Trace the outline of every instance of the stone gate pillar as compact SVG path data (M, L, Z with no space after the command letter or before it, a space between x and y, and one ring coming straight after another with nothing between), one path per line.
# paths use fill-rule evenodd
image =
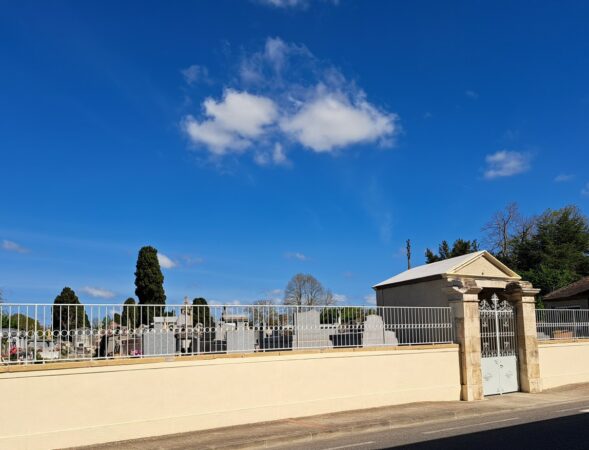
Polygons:
M535 297L539 293L540 289L536 289L532 287L531 283L523 281L509 283L504 290L509 301L513 302L516 310L518 354L520 388L522 392L537 393L542 391L542 386L540 374L537 333L535 308L536 309Z
M484 399L483 392L481 362L481 350L479 304L478 295L482 288L478 287L474 281L467 279L463 280L449 280L449 284L446 290L449 296L448 300L453 312L455 323L456 342L460 345L461 399L467 401L480 400Z

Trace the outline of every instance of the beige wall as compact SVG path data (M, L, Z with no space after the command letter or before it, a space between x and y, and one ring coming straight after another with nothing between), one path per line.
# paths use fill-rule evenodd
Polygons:
M589 340L574 342L563 342L539 343L539 351L540 373L542 381L542 388L548 389L569 384L589 382Z
M0 425L0 449L34 449L63 447L150 436L348 410L422 401L460 400L458 349L455 345L416 348L314 353L168 362L0 374L0 387L3 415Z
M444 279L435 279L411 284L391 286L377 289L376 294L378 306L425 306L448 307L448 296L444 289L448 282Z

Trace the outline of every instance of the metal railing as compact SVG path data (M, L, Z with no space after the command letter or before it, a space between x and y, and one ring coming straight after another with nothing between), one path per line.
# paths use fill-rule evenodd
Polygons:
M571 340L589 338L589 309L536 309L536 316L537 335L539 340Z
M40 304L0 304L0 361L5 364L26 364L70 360L83 360L159 356L282 351L315 348L369 347L445 343L454 342L454 333L451 309L446 307L387 307L248 305L194 305L186 303L181 305L160 305L64 304L60 305Z

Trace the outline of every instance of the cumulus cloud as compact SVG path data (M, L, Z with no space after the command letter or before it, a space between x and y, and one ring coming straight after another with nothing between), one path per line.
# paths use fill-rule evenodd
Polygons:
M366 93L352 81L348 81L338 69L318 59L303 45L288 43L277 37L268 37L262 50L243 54L236 74L229 79L230 87L225 90L220 99L209 97L202 102L202 116L186 115L182 121L182 129L195 147L205 150L214 157L230 154L243 154L250 148L254 162L260 165L290 165L291 161L287 157L287 148L296 145L317 153L330 153L358 144L376 144L382 147L391 145L396 135L400 130L397 115L383 109L368 101Z
M362 142L373 142L391 135L395 129L395 115L382 113L362 98L354 102L339 93L328 92L321 94L316 98L305 104L293 115L282 120L280 126L283 131L304 146L316 152L326 152Z
M109 299L114 297L115 293L114 292L107 289L97 287L85 286L80 291L92 297L96 298Z
M177 263L173 260L164 254L163 254L159 252L157 254L158 261L160 265L160 267L167 269L171 269L177 267Z
M17 253L24 254L29 252L30 250L17 243L13 241L7 240L3 240L2 243L1 248L4 250Z
M493 179L501 177L507 177L526 172L530 169L530 160L529 156L523 153L512 151L502 150L486 156L485 160L487 165L484 175L486 179Z
M333 296L333 298L336 304L342 304L347 302L348 301L348 297L346 296L347 295L334 293Z
M574 177L574 175L570 174L558 174L554 179L555 182L564 182L571 181Z
M278 114L277 109L273 101L267 98L243 92L227 89L222 100L218 101L208 97L203 103L204 113L209 118L199 121L190 115L186 117L183 125L186 132L193 142L206 145L213 154L221 155L229 151L241 151L251 145L251 139L258 137L264 132L264 127L274 122Z
M289 259L301 261L305 261L308 260L308 257L302 253L298 252L287 252L285 255L286 258Z

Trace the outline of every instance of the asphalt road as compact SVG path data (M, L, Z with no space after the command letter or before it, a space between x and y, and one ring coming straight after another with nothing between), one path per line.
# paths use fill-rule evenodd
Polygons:
M525 450L550 449L585 450L589 449L589 400L582 401L508 413L502 413L461 420L452 419L434 424L423 424L380 432L368 433L290 444L273 448L297 450L353 450L390 449L428 450L432 449L507 450L512 449Z

